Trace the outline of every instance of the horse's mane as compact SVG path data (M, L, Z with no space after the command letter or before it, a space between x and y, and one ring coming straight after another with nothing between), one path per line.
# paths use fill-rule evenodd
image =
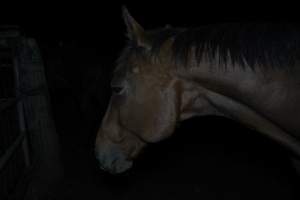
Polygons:
M219 62L225 66L230 62L233 64L237 64L242 67L247 66L254 68L255 66L270 67L276 67L286 69L295 65L300 58L300 27L298 24L276 23L226 23L228 24L210 25L197 28L191 28L187 29L181 28L166 28L148 32L152 41L152 55L158 55L161 47L167 39L173 38L172 52L174 61L181 64L178 66L185 66L190 58L189 54L192 48L195 50L195 59L200 63L205 55L210 60L215 60L217 55Z

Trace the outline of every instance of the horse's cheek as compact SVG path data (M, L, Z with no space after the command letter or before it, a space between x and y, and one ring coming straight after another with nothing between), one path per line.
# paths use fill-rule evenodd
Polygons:
M120 118L121 124L125 126L130 130L136 132L140 131L140 127L139 125L142 120L142 119L139 118L142 117L138 111L139 109L135 106L133 107L129 105L124 105L126 106L121 107L120 112Z
M151 106L152 104L147 103L143 102L139 102L132 100L128 100L126 104L124 106L120 107L120 118L121 124L130 130L133 131L138 134L145 134L145 132L149 131L153 132L150 130L153 129L153 123L155 116L154 114L156 114L155 107Z

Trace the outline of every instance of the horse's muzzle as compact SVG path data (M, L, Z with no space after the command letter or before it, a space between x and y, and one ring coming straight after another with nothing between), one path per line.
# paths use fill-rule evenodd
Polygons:
M126 171L132 167L133 163L133 161L127 159L127 158L118 146L112 143L108 146L107 145L103 146L96 146L95 153L100 165L100 168L111 173L112 174L118 174Z

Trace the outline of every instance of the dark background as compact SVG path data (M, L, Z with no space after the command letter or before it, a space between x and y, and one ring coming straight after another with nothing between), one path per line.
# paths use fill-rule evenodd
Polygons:
M195 118L182 123L172 138L155 145L151 145L137 161L133 169L123 175L117 176L108 175L99 169L93 153L95 134L106 108L110 94L109 82L114 63L126 41L125 28L121 16L121 7L124 3L109 3L100 2L92 4L85 2L50 2L40 2L39 4L9 5L2 13L1 24L19 25L24 35L37 39L45 64L54 118L62 147L62 159L65 171L64 178L52 198L57 199L201 199L297 199L299 184L296 173L288 159L288 153L278 145L257 133L229 120L215 117ZM167 3L149 1L140 3L125 3L133 16L146 29L161 27L166 25L190 27L213 23L232 22L297 21L296 7L288 5L263 4L259 2L249 1L238 4L213 1L191 4L187 2Z

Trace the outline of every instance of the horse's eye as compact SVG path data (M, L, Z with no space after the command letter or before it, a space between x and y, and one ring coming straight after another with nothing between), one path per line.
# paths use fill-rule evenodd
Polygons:
M125 87L119 86L112 86L112 92L115 94L121 94L123 92L124 88Z

